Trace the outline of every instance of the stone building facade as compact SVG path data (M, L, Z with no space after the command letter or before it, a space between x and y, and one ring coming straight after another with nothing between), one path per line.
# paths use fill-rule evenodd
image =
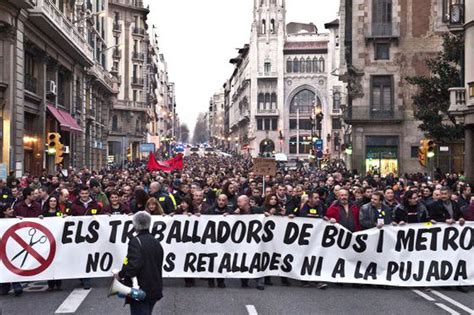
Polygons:
M412 98L416 91L414 87L406 82L405 77L427 73L426 59L434 57L441 48L442 39L441 35L448 30L448 24L444 16L448 0L341 0L340 12L341 54L340 78L348 85L344 107L344 120L351 125L351 140L354 153L352 157L353 167L363 173L368 171L380 173L384 176L390 173L399 174L428 171L420 167L417 155L417 150L423 135L418 129L419 122L415 120Z
M229 61L235 66L233 74L224 86L224 130L227 149L252 156L271 156L277 153L285 153L291 158L308 158L317 137L323 140L323 151L333 157L340 157L343 125L341 118L340 99L343 84L335 74L339 66L338 50L338 24L337 20L327 25L329 33L319 33L315 24L293 23L286 24L286 5L284 0L254 0L254 20L252 25L250 43L239 49L237 56Z
M54 157L45 152L46 135L50 132L58 132L65 147L63 166L98 168L105 164L105 151L103 147L91 143L102 143L106 130L104 122L92 125L88 122L91 112L87 111L86 107L97 112L97 117L106 117L106 108L113 99L115 92L113 79L105 69L105 59L103 53L106 40L103 21L99 13L107 10L107 3L102 0L82 2L70 1L36 0L38 1L3 1L0 5L1 32L0 41L0 84L2 96L1 162L18 176L26 172L36 174L40 174L44 168L49 172L55 171ZM100 94L100 100L92 102L92 95Z

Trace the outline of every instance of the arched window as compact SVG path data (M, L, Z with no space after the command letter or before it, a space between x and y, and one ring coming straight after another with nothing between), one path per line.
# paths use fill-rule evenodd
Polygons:
M293 71L293 61L290 59L288 59L287 62L287 73L292 73Z
M275 20L273 19L271 19L270 27L270 31L272 34L275 33Z
M265 107L264 107L266 110L271 108L271 98L270 93L266 93L265 96Z
M308 73L312 73L312 63L310 58L308 57L306 60L306 72Z
M266 34L266 21L267 20L263 19L261 25L261 34Z
M319 71L319 63L317 57L314 57L313 60L313 71L314 73L318 73Z
M264 104L265 100L264 99L264 95L263 93L259 93L258 96L258 110L260 110L264 109Z
M300 61L300 72L304 73L306 70L306 65L305 60L302 56L301 58Z
M275 149L275 145L273 141L269 139L264 139L260 144L260 154L263 156L267 157L271 157L272 154Z
M325 72L325 61L323 57L320 57L319 62L319 66L320 72Z
M299 92L295 95L291 101L290 106L290 113L297 113L298 107L299 109L300 114L308 114L312 112L313 108L315 105L316 100L316 96L314 92L310 91L311 90L304 89ZM318 98L318 102L319 104L319 100Z
M295 73L299 73L300 71L299 64L299 60L295 57L293 60L293 72Z
M276 93L272 93L271 96L271 109L276 109L277 107L277 97Z
M113 131L117 131L118 129L118 119L117 115L114 115L112 118L112 129Z

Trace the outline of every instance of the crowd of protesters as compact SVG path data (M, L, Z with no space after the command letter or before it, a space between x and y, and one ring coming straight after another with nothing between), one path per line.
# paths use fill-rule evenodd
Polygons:
M462 177L455 174L443 174L438 170L434 179L422 174L400 176L390 175L383 178L378 174L357 175L355 171L350 172L340 167L316 171L303 164L291 169L283 167L278 169L276 176L255 176L252 170L252 160L241 157L186 157L184 163L184 169L171 172L147 172L145 163L133 163L124 168L110 166L97 172L86 169L62 171L53 176L25 176L20 179L9 176L6 181L0 180L0 218L28 218L39 217L131 214L141 211L146 211L153 215L230 215L263 214L268 215L324 219L332 223L338 223L353 232L388 225L400 225L425 222L455 224L463 225L465 221L474 221L474 196L471 197L471 188ZM21 283L1 284L2 294L7 294L12 288L16 296L22 293ZM262 291L266 285L273 285L271 277L256 280L256 287ZM208 286L226 287L224 279L208 279ZM61 280L48 281L49 290L61 290ZM195 285L196 279L184 279L184 285L189 288ZM88 290L91 286L91 279L81 279L83 287ZM286 278L281 278L282 285L288 286L292 283ZM241 280L242 287L249 287L249 280ZM323 289L328 285L319 282L316 287ZM310 286L309 282L302 282L302 286Z

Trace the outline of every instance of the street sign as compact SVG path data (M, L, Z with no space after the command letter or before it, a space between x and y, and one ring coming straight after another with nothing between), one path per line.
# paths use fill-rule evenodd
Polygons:
M144 153L149 152L154 152L155 150L155 144L153 143L143 143L141 144L140 145L140 152Z
M314 143L314 145L316 149L316 150L321 151L323 150L323 140L321 139L317 139Z
M260 158L254 158L253 161L254 165L253 166L252 172L257 176L275 176L276 174L276 163L274 159Z
M7 177L7 168L5 163L0 163L0 179L6 181Z
M440 152L449 152L449 147L447 146L440 146L439 149Z

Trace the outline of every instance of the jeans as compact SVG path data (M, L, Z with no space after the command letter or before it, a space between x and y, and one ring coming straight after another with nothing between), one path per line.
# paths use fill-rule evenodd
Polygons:
M146 301L148 300L142 301L138 301L132 300L130 303L130 307L131 315L151 315L153 310L153 308L156 303L156 301Z
M2 283L1 286L1 294L4 295L8 294L11 288L12 290L12 287L15 293L19 293L23 291L23 287L22 287L21 283L17 282L13 283Z

